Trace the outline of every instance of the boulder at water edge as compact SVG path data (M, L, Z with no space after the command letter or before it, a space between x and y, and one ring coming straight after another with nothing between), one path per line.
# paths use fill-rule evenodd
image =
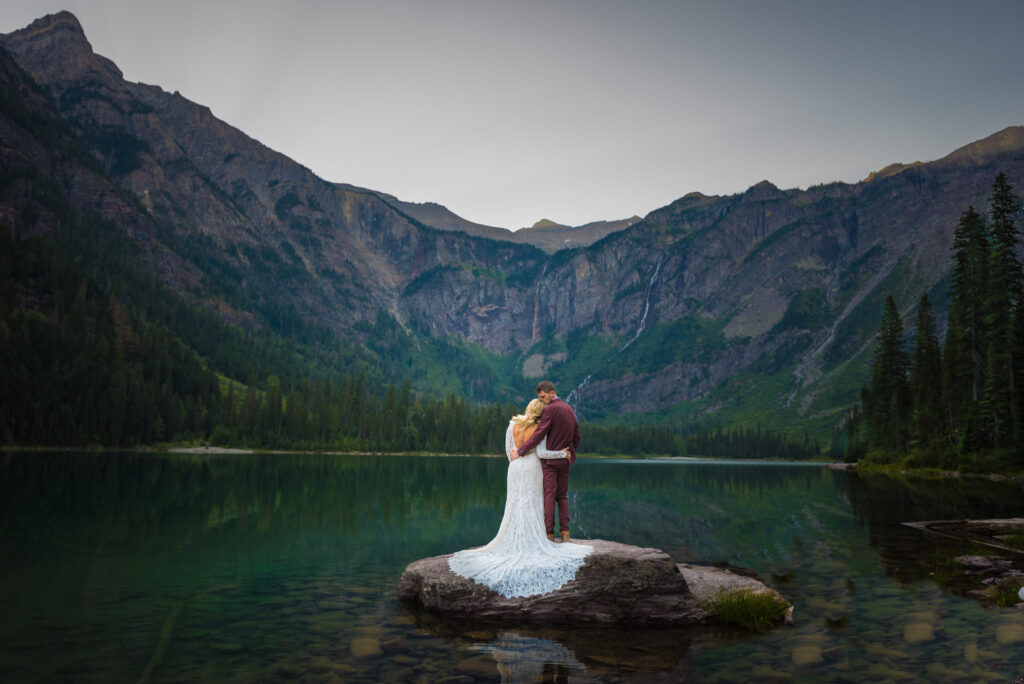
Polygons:
M573 580L554 592L527 597L507 598L488 588L453 573L447 564L450 554L415 561L406 568L399 581L398 596L403 603L451 618L513 624L558 624L663 627L682 627L713 622L714 618L703 606L705 601L719 591L749 588L759 591L774 591L756 579L719 568L675 563L669 555L658 549L637 547L604 540L579 541L595 548Z

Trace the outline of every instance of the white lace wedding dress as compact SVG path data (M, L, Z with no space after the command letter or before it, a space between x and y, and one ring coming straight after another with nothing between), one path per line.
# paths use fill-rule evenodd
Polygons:
M472 650L489 652L495 660L502 684L529 684L540 681L564 681L558 678L559 672L567 678L569 674L584 674L586 669L579 661L574 652L555 641L540 637L524 637L514 631L501 634L491 642L472 646ZM551 679L551 674L555 674L555 680Z
M593 549L589 546L573 543L555 543L547 539L544 523L543 478L538 452L550 457L562 453L546 451L546 437L536 449L509 463L507 478L507 494L504 514L497 534L491 542L482 547L457 552L450 557L448 563L454 573L487 586L506 597L523 597L548 593L571 581ZM510 454L514 445L511 422L506 433L506 454Z

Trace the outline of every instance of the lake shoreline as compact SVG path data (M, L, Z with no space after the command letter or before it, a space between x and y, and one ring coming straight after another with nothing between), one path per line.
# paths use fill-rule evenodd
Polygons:
M844 463L829 467L855 472L861 475L886 475L892 477L901 477L919 479L984 479L995 482L1008 480L1024 485L1024 472L1017 471L1005 472L991 472L973 473L951 470L945 470L930 468L910 468L894 465L882 465L858 463L849 464Z
M366 450L272 449L208 446L189 446L147 445L132 447L78 446L0 445L0 452L22 452L163 453L213 455L261 455L265 454L288 455L314 455L393 456L424 456L454 458L504 458L500 453L455 453L424 451L378 451ZM691 456L613 454L591 454L583 452L578 457L582 459L592 460L620 460L702 462L716 462L801 464L833 467L847 465L828 461L793 459L733 458Z
M79 446L1 445L0 453L13 452L67 452L164 453L219 456L259 455L267 454L286 455L373 456L425 456L451 458L502 458L502 454L472 453L454 453L419 451L320 450L268 449L212 446L187 446L151 445L132 447ZM649 455L618 455L582 453L579 458L589 460L630 460L653 461L763 463L778 463L816 465L835 470L867 475L875 474L916 479L984 479L996 482L1008 480L1024 486L1024 472L999 473L995 472L977 473L966 473L959 471L924 468L908 468L904 466L789 459L727 458L691 456Z

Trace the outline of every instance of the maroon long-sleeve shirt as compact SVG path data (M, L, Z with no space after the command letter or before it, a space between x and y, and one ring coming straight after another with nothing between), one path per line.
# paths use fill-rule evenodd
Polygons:
M535 448L547 436L547 449L552 451L568 449L570 453L569 462L573 464L576 459L576 453L580 440L580 432L575 414L571 407L556 397L543 411L539 420L537 427L531 436L518 450L519 454L524 454Z

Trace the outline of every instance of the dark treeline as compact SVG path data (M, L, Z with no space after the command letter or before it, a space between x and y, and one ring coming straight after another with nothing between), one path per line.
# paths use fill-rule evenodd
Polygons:
M833 443L833 452L844 452L848 462L862 458L883 462L901 459L911 466L976 469L1018 468L1024 464L1024 332L1024 275L1018 253L1021 238L1014 219L1022 207L1003 173L993 183L988 219L971 206L962 213L954 235L952 280L949 305L949 320L944 345L939 342L931 301L923 293L918 304L915 331L908 352L898 308L891 296L884 304L869 388L863 388L861 405L853 410Z
M367 380L365 373L332 381L326 378L288 383L271 374L259 388L254 381L246 385L217 376L185 345L160 325L139 318L126 308L120 297L80 273L43 239L15 239L8 230L0 230L0 269L6 274L0 299L0 346L5 350L0 369L0 440L8 444L128 446L176 441L210 440L223 444L276 448L419 449L478 452L500 450L510 408L472 406L460 398L413 397L409 384L381 387ZM246 355L274 367L274 354L260 354L260 341L250 339Z
M476 452L500 449L509 408L475 406L460 398L413 397L409 386L383 385L350 353L352 375L320 373L316 379L304 379L311 369L287 350L287 339L231 327L202 307L187 303L132 267L133 254L113 230L70 213L59 217L72 229L53 237L17 237L0 225L0 444L128 446L176 441L215 441L219 443L274 448L423 449ZM201 341L203 357L167 327ZM335 365L345 364L345 350L335 350Z

